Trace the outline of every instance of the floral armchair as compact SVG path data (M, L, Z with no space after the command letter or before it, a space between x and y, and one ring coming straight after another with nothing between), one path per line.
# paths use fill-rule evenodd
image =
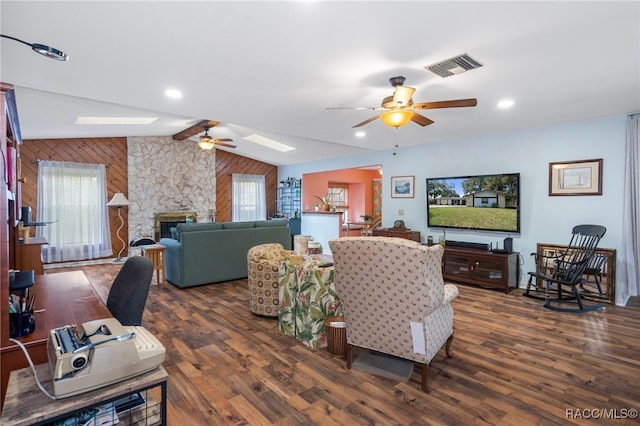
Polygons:
M304 263L288 260L281 263L279 294L280 304L278 316L279 330L286 335L296 338L313 350L328 346L324 319L328 316L341 315L342 311L339 297L336 293L333 281L334 272L333 267L320 267L318 261L308 261Z
M441 264L444 249L439 245L429 247L404 239L384 237L346 237L328 241L334 260L335 273L334 278L336 290L340 296L346 325L347 343L347 368L351 368L353 346L365 348L417 362L422 364L421 388L427 391L428 364L445 344L446 355L450 356L449 348L453 338L453 309L450 302L458 295L457 286L443 283Z
M278 243L268 243L255 246L249 249L247 254L248 270L248 282L250 311L255 314L265 316L274 317L278 317L279 297L279 271L281 260L292 260L298 262L302 262L302 257L294 255L293 252L284 249L282 245Z

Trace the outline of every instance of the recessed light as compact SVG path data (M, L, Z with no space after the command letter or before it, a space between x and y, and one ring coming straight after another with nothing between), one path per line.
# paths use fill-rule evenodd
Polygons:
M361 138L365 137L366 136L366 132L362 131L357 131L355 134L356 137Z
M149 124L157 120L157 117L90 117L77 117L75 124L87 124L110 125L127 125L131 124L136 125L140 125Z
M177 99L182 98L182 92L176 89L168 89L165 91L165 95L168 97L173 99Z
M510 99L504 99L506 100L502 100L497 104L498 108L504 109L512 107L514 105L514 101Z

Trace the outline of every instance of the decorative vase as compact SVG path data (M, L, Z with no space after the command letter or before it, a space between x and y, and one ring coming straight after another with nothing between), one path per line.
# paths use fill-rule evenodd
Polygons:
M326 211L327 212L331 210L331 206L329 204L325 204L321 207L323 207L323 211Z

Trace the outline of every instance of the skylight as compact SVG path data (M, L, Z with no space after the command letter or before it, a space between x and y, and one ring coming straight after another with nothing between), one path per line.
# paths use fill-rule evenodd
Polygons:
M84 117L77 117L75 124L108 125L141 125L153 123L158 117L88 117L90 116Z
M273 140L256 134L252 134L243 138L244 139L251 142L282 152L286 152L288 151L295 150L295 148L279 142Z

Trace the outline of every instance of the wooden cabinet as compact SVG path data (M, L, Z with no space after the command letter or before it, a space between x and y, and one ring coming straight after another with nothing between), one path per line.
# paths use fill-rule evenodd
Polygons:
M412 231L408 229L404 230L397 229L391 228L378 228L373 230L373 236L377 236L392 237L402 238L418 242L421 242L421 236L419 231Z
M456 281L486 287L503 289L508 294L510 287L518 287L519 271L519 253L494 253L482 250L462 248L446 248L443 257L443 277L447 280Z

